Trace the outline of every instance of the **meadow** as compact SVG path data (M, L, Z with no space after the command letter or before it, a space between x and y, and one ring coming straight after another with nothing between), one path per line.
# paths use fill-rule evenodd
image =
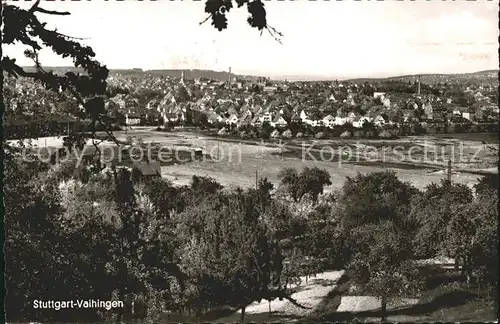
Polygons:
M346 177L351 177L357 174L392 169L402 180L411 182L420 189L433 182L438 182L446 176L448 161L452 159L452 181L472 186L483 173L497 172L498 143L485 142L486 137L475 138L450 136L430 136L408 137L392 140L363 140L355 139L309 140L300 141L296 139L279 142L264 142L212 137L186 132L160 132L143 127L136 129L114 132L116 138L123 143L128 142L134 146L141 146L154 159L162 158L161 175L178 185L188 185L193 175L202 176L210 176L226 186L250 187L255 185L256 177L265 177L274 184L278 183L276 176L279 170L285 167L299 168L316 166L327 171L332 175L332 185L324 189L326 192L334 190L342 184ZM53 138L30 140L33 146L54 148L62 147L62 138ZM113 147L115 157L117 150L116 145L111 142L102 142L99 147ZM87 155L95 151L90 140L86 148ZM120 164L130 166L130 159L126 155ZM202 157L194 157L194 149L203 150ZM110 150L103 150L108 160ZM164 153L158 153L161 147Z
M445 139L430 136L424 137L410 137L393 141L381 140L332 140L296 142L291 140L285 144L267 143L200 136L196 134L176 132L166 133L144 130L129 131L126 136L139 137L144 143L151 142L173 148L177 146L201 148L204 154L203 159L186 163L175 163L162 167L162 176L180 185L188 184L192 175L209 176L227 186L235 185L245 187L254 186L256 177L265 177L277 185L277 172L284 167L294 167L298 169L308 166L315 166L327 170L332 176L332 186L325 188L328 192L340 186L346 177L354 176L357 172L364 173L389 169L393 169L402 180L412 182L416 187L423 188L431 182L438 182L444 178L448 160L462 148L462 160L455 158L452 168L452 181L472 185L477 181L481 172L490 172L495 169L496 153L488 151L480 141ZM430 149L427 157L423 158L425 146L434 146L438 150L434 156ZM341 147L351 147L350 156L336 154ZM405 156L404 160L390 151L397 146ZM423 150L414 149L412 159L408 158L407 152L412 147L419 147ZM117 133L118 139L123 139L125 134ZM379 158L384 149L383 159ZM477 162L468 161L473 157Z

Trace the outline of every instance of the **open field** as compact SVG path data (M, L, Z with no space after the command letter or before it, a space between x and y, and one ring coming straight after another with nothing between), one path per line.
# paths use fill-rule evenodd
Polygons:
M166 133L137 131L136 136L142 137L145 142L150 141L160 142L164 145L183 145L202 148L205 154L213 158L190 163L173 165L162 167L162 175L180 185L188 184L193 174L200 176L211 176L226 186L235 185L245 187L255 185L256 176L261 177L267 177L271 182L276 183L279 170L285 167L293 167L300 169L306 166L324 168L332 175L332 186L325 189L328 191L341 186L346 176L353 176L358 172L364 173L390 169L394 170L402 180L413 182L417 187L422 188L432 182L437 182L444 178L444 169L447 164L443 161L438 161L434 163L401 163L395 160L386 159L384 162L375 160L365 161L344 161L343 158L335 160L327 158L323 159L302 159L303 152L298 156L287 156L286 152L297 150L296 143L289 144L284 148L269 144L265 145L249 141L221 140L184 133ZM494 155L488 157L482 156L477 160L492 160L476 165L466 165L470 170L453 169L452 180L461 183L473 185L480 176L469 172L491 168L495 166ZM416 141L423 144L432 141L445 145L446 141L430 138L406 140L409 142ZM320 145L330 145L335 148L333 141L326 141ZM343 141L336 144L347 144L356 145L355 141L351 139L351 143ZM378 141L369 141L369 145L374 145ZM400 145L400 143L393 143L393 145ZM379 144L384 142L378 140ZM471 149L476 150L475 146Z
M426 136L405 138L392 141L384 140L364 140L346 139L297 142L296 139L285 144L262 143L254 141L243 141L231 139L220 139L196 135L191 133L173 132L169 133L153 131L149 127L126 131L115 132L117 139L124 142L128 137L141 140L145 146L154 147L152 157L157 159L158 146L169 152L183 151L184 153L192 148L199 148L203 150L203 158L196 160L188 154L180 154L180 159L169 160L162 164L162 176L179 185L188 185L193 175L213 177L226 186L237 186L246 187L255 185L256 177L266 177L276 185L278 171L285 167L294 167L300 170L304 167L317 167L326 169L332 175L332 186L325 188L327 192L342 185L346 177L353 176L358 172L363 173L392 169L402 180L411 182L420 189L432 182L438 182L445 177L445 170L449 159L453 159L452 170L452 180L472 186L480 176L479 172L495 172L498 151L493 150L481 142L472 140ZM62 138L49 138L34 141L38 146L61 147ZM109 142L103 145L114 145Z
M453 134L435 134L434 136L438 138L447 138L463 140L480 141L484 141L488 142L497 143L499 142L499 138L498 134L494 133L457 133Z

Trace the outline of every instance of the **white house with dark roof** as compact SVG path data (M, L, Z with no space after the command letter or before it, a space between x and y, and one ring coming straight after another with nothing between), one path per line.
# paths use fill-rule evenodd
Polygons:
M262 114L260 118L260 122L263 123L267 122L270 123L273 121L272 116L270 112L266 112Z
M326 126L331 128L332 127L335 125L335 117L331 116L333 115L328 115L323 118L323 124Z
M340 126L343 125L347 123L347 118L345 117L343 117L339 115L337 117L336 115L334 122L332 123L336 126Z
M226 120L226 124L238 124L239 120L238 116L235 114L231 114Z
M373 123L377 126L382 126L387 123L386 122L386 121L380 114L378 115L373 119Z
M294 112L291 117L291 122L296 123L302 123L302 119L301 119L300 115L295 112Z
M357 117L355 113L353 112L349 112L347 116L347 122L353 123L356 117Z
M262 116L255 115L252 119L250 123L253 126L260 126L262 123L260 117Z
M278 113L274 118L271 123L271 126L276 127L283 127L287 126L288 123L285 120L282 115Z
M131 114L127 113L126 116L126 121L125 121L127 125L137 125L141 123L141 116L135 115L136 114Z

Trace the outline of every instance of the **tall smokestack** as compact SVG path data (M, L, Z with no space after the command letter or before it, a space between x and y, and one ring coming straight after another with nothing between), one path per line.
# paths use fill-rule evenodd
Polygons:
M421 92L420 77L421 76L418 76L417 81L417 95L420 96Z
M228 84L230 90L231 88L231 84L232 80L231 73L231 67L229 67L229 73Z

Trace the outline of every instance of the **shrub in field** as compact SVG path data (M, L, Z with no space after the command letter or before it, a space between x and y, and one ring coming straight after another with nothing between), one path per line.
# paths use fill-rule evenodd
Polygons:
M273 138L278 138L280 137L280 133L279 130L275 129L271 134L270 137Z
M386 130L382 130L384 131L380 132L378 136L381 138L385 139L389 139L393 137L393 135L390 131Z
M375 137L375 132L371 130L367 131L364 132L364 137L369 139Z
M330 175L326 170L322 170L316 167L312 168L305 167L299 174L295 168L283 168L278 174L278 178L280 181L280 185L295 202L300 202L304 196L308 196L314 203L317 202L319 195L323 193L324 186L331 185Z
M321 139L325 138L325 134L324 132L320 132L316 134L315 137L317 139Z
M287 130L282 134L283 138L284 138L288 139L292 137L292 133L291 130Z
M351 132L347 131L345 131L341 133L340 137L343 138L347 138L352 136Z
M359 130L358 131L354 131L353 136L353 137L358 138L362 138L364 136L364 132Z

